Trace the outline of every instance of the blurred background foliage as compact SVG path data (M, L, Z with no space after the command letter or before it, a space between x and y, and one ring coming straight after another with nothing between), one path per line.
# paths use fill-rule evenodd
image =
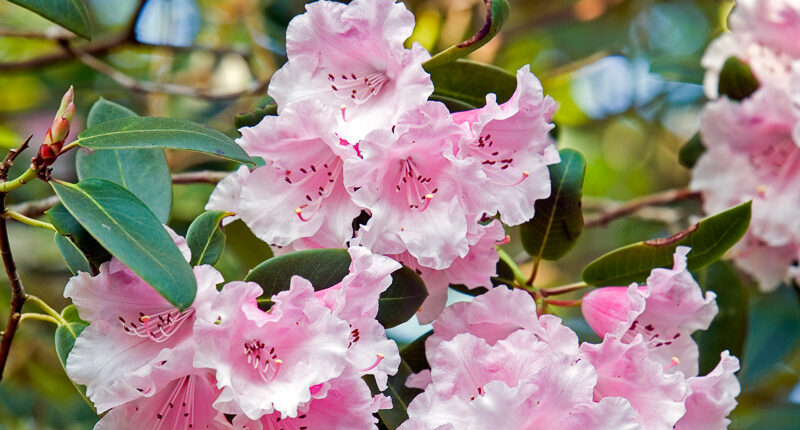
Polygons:
M722 31L733 1L697 0L510 0L513 12L500 35L469 58L491 63L511 71L529 63L549 94L558 101L559 146L578 149L587 158L584 209L587 218L633 197L687 185L689 172L677 163L678 148L696 132L703 103L701 57L708 43ZM118 74L101 73L65 53L57 39L73 37L41 17L5 1L0 1L0 148L17 147L30 133L40 143L63 92L72 84L76 89L77 120L72 135L77 135L90 105L101 96L130 107L142 115L184 118L199 121L235 137L233 115L265 103L264 84L284 60L285 28L291 18L303 10L303 0L86 0L95 28L93 41L70 41L75 50L86 50ZM787 285L768 295L758 293L751 281L722 263L707 269L722 273L724 301L743 305L723 315L741 330L712 332L699 342L719 342L748 333L743 356L743 393L733 417L736 429L797 429L800 392L794 393L800 369L800 309L796 293ZM30 321L18 333L0 391L0 429L90 429L97 417L80 399L61 368L52 345L53 327ZM643 210L630 217L585 231L576 247L561 261L542 263L536 283L545 286L577 281L582 267L601 254L631 242L676 233L701 213L695 201ZM12 244L26 288L58 307L68 304L60 295L69 274L48 232L11 224ZM483 22L482 0L407 0L406 4L417 16L417 26L412 39L435 53L466 38ZM248 270L271 254L239 221L228 228L228 246L218 267L228 279L241 279ZM202 210L213 185L175 185L171 225L181 234ZM120 74L143 82L199 89L196 95L225 94L220 100L136 90L119 84ZM233 166L192 153L167 153L172 172L206 169L231 170ZM34 184L12 195L15 203L47 197L51 193L45 184ZM586 339L594 340L575 309L558 313ZM400 342L408 342L423 329L410 324L392 332ZM58 161L54 177L77 179L70 159ZM512 239L506 250L523 261L526 257L518 241ZM15 32L44 32L50 39L11 37ZM8 310L8 288L0 288L0 316ZM701 283L713 277L699 273Z

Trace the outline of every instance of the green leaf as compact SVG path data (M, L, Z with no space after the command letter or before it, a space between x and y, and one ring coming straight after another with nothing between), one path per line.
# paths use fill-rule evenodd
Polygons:
M704 291L714 291L717 295L716 302L719 307L719 311L708 330L694 332L694 337L700 349L700 374L704 375L710 372L718 364L721 352L728 349L735 357L743 357L745 341L747 337L748 313L748 293L737 273L729 263L722 261L718 261L693 274Z
M300 276L308 280L317 291L336 285L349 273L350 257L346 249L313 249L286 254L271 258L254 268L244 280L258 283L264 291L263 297L268 298L289 288L292 276ZM404 266L392 274L393 281L389 288L381 294L379 301L378 321L388 328L395 326L411 318L427 296L427 291L421 278L410 268Z
M146 148L165 148L189 150L213 155L244 163L253 164L249 156L228 137L220 132L190 121L172 118L139 117L135 118L122 118L103 122L93 127L88 128L79 134L78 143L84 147L94 149Z
M394 327L407 321L415 314L427 297L428 293L423 281L415 271L407 266L404 266L392 273L392 282L388 289L381 294L379 300L379 309L376 319L386 328Z
M672 267L675 247L688 246L692 248L688 256L688 268L693 271L698 270L716 261L744 235L749 225L751 213L751 201L705 219L693 226L671 237L645 241L626 246L610 252L593 261L583 270L582 279L589 284L600 286L616 285L622 286L635 282L644 282L652 269L659 267Z
M514 274L513 270L503 259L499 259L496 266L496 270L497 276L491 278L492 285L496 287L501 285L505 285L513 288L514 282ZM485 287L469 288L462 284L450 284L449 287L461 293L476 297L485 293L489 291Z
M485 96L490 93L496 93L498 104L507 101L514 93L517 83L516 77L512 74L495 66L491 65L462 59L432 70L430 74L434 85L434 92L430 99L445 101L449 108L457 110L465 110L484 106L486 102Z
M690 169L693 168L699 158L706 150L699 132L684 145L680 148L678 156L679 163L683 166Z
M585 175L586 165L585 160L579 152L571 149L560 150L561 160L559 164L549 166L551 185L551 194L549 198L535 202L535 216L521 226L520 233L521 241L527 253L537 259L556 260L562 257L574 246L583 229L583 217L581 207L582 189Z
M109 260L111 256L108 251L91 236L70 213L62 203L58 203L46 212L52 223L60 235L68 237L76 245L91 264L92 266L97 267L104 262Z
M69 355L74 346L76 339L88 325L85 321L81 321L73 304L62 310L62 316L69 322L65 325L59 325L55 331L54 340L56 353L64 370L66 370L66 362ZM94 405L88 399L85 394L86 390L85 386L76 384L71 379L70 381L80 395L93 411L95 410Z
M259 107L252 111L240 113L234 117L235 128L250 127L257 125L265 116L272 116L277 115L277 110L278 106L274 103L270 103Z
M725 63L720 74L718 91L721 96L724 95L731 99L740 101L750 96L759 88L760 84L752 72L749 66L736 57L730 57Z
M797 430L800 419L800 405L796 404L779 404L776 402L769 402L771 403L760 408L740 408L733 412L731 429L742 430Z
M431 369L427 359L425 348L425 342L434 332L429 331L412 342L403 348L400 352L401 360L407 363L411 370L416 373L426 369Z
M484 0L486 7L486 16L484 24L480 30L473 36L467 40L451 47L437 54L423 64L423 67L430 72L435 69L465 56L483 46L491 40L501 29L508 17L510 10L510 6L507 0Z
M128 189L148 206L162 223L167 223L171 211L172 197L172 184L168 164L162 149L154 148L101 149L95 150L81 147L76 156L76 168L80 181L91 177L109 180ZM136 114L128 108L101 98L90 108L86 125L90 128L107 121L124 118L137 118Z
M58 233L54 235L56 244L70 271L73 275L77 275L80 272L92 273L91 265L82 252L69 238Z
M186 238L188 245L191 250L192 256L190 264L196 266L205 264L214 265L220 258L225 248L226 238L221 226L221 222L224 218L234 214L224 211L210 211L202 214L195 219L190 226L187 233Z
M63 204L81 225L111 253L170 302L180 309L186 309L193 302L196 292L196 281L192 270L163 226L146 205L130 192L118 185L106 180L93 178L82 181L77 185L53 180L50 183Z
M393 430L395 429L408 419L407 407L410 403L422 390L407 387L404 382L413 372L406 361L401 361L396 374L389 376L386 390L382 393L392 398L392 409L379 409L378 414L381 421L388 429ZM367 374L364 378L374 395L380 392L372 376Z
M86 7L81 0L8 0L35 13L49 20L86 39L91 39L92 35L92 27L88 11Z
M75 322L84 324L88 326L89 323L83 320L80 316L76 306L74 304L70 304L64 308L61 312L61 316L65 321L70 322Z
M266 243L256 237L250 230L242 220L236 220L227 225L225 229L225 233L228 240L226 240L226 248L223 254L227 252L233 253L248 268L252 268L273 257L272 251Z

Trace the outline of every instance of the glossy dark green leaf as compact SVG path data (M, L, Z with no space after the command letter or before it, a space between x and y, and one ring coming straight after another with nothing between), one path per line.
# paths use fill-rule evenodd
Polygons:
M425 348L425 341L431 336L433 332L429 331L404 347L400 352L401 358L410 368L415 374L426 369L431 369L427 359Z
M471 110L479 108L478 107L462 101L455 99L439 95L431 95L429 98L430 101L437 101L443 103L451 113L466 111Z
M245 264L247 268L252 268L273 257L272 251L266 243L256 237L250 230L242 220L236 220L227 225L225 229L226 241L226 247L224 253L228 252L232 253Z
M593 261L583 270L582 279L589 284L600 286L618 285L623 286L633 282L644 282L652 269L658 267L672 267L674 250L679 246L688 246L692 248L687 258L689 270L698 270L716 261L742 237L749 226L752 204L748 202L705 219L693 226L671 237L645 241L626 246L610 252Z
M520 227L520 236L523 246L528 254L537 259L554 260L561 258L572 248L583 230L583 216L581 206L582 192L586 166L585 160L580 153L571 149L560 150L561 160L559 164L549 166L551 185L551 194L549 198L535 202L535 216Z
M731 57L726 61L720 74L718 91L721 96L724 95L731 99L741 101L753 94L759 88L760 84L752 72L749 66L736 57Z
M69 238L76 245L91 264L92 266L97 267L104 262L109 260L111 256L107 250L91 236L69 212L62 203L58 203L46 212L51 221L58 233Z
M90 40L92 36L92 26L87 8L81 0L8 0L31 11L63 27L79 36Z
M693 168L699 158L706 150L699 132L696 135L680 148L678 156L679 163L683 166L690 169Z
M486 7L486 16L484 24L480 30L473 36L467 40L451 47L437 54L423 64L423 67L429 72L437 68L450 63L465 56L483 46L496 36L504 24L508 17L510 10L510 6L507 0L484 0Z
M84 272L91 273L92 271L90 263L81 251L69 238L58 233L55 233L55 242L71 273L75 276L79 272Z
M196 291L196 281L191 268L161 223L153 214L150 209L130 192L110 181L92 178L82 181L77 185L63 182L51 181L52 186L66 208L85 229L112 254L149 284L172 304L181 309L185 309L193 302Z
M695 332L694 337L700 347L700 374L705 375L716 367L719 361L721 352L727 350L736 357L744 357L744 346L747 335L748 317L748 294L737 273L728 262L718 261L693 274L704 291L714 291L717 295L716 301L719 308L719 312L708 329Z
M226 241L226 237L221 227L221 223L224 218L234 214L224 211L210 211L202 214L195 219L190 226L187 232L186 239L192 254L191 265L194 266L206 264L213 265L219 260L224 250Z
M389 396L392 400L392 409L380 409L378 414L382 424L388 429L393 430L397 428L408 419L408 415L407 410L410 403L422 390L407 387L404 382L413 372L406 361L401 361L397 373L388 377L387 389L383 391L384 395ZM374 379L370 374L364 377L373 394L380 393Z
M407 321L413 316L420 307L426 298L428 294L425 284L417 273L412 269L406 266L404 266L392 273L392 284L380 295L379 302L379 309L376 319L386 328L394 327Z
M497 276L491 278L492 285L496 287L501 285L512 286L514 285L514 273L510 266L504 260L499 259L497 263L496 270ZM489 291L485 287L469 288L461 284L450 284L449 287L461 293L473 296L479 296Z
M147 117L125 118L106 121L85 130L78 135L78 142L82 147L94 149L149 148L161 148L189 150L213 155L245 163L252 164L250 157L228 137L220 132L196 123L182 119Z
M796 404L773 404L760 408L744 408L734 411L732 418L732 424L730 428L736 430L797 430L800 422L800 405Z
M277 115L277 104L271 103L259 107L252 111L237 114L234 118L234 123L237 128L256 126L265 116Z
M148 206L162 223L167 223L170 214L172 201L172 186L169 168L163 150L159 148L90 149L82 148L76 153L76 169L80 180L92 177L109 180L128 189ZM123 118L136 118L136 114L128 108L101 98L90 108L86 125L90 128L105 122Z
M486 95L490 93L496 93L498 104L506 101L512 96L516 88L517 81L514 75L495 66L462 59L431 70L431 78L434 84L434 92L430 99L446 101L449 108L456 110L467 110L476 107L483 107L486 102Z

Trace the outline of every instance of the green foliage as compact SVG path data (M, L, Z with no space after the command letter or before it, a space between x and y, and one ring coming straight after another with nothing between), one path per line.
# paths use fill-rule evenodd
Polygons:
M97 267L104 262L109 260L111 256L105 248L97 242L95 238L91 236L71 214L62 203L58 203L46 212L47 215L59 234L69 238L80 250L93 267ZM62 252L62 256L67 260L67 255ZM73 255L68 257L72 259Z
M751 211L751 202L747 202L701 221L697 224L669 238L657 239L632 244L605 254L588 265L582 272L582 278L586 283L598 286L626 285L632 282L644 282L653 268L672 266L674 250L679 246L688 246L693 248L687 257L689 270L698 270L716 261L742 237L749 226Z
M678 156L678 160L681 165L689 169L693 168L697 161L703 153L705 153L706 149L702 141L702 137L698 131L685 145L680 148Z
M124 188L112 182L100 179L92 178L82 181L78 185L57 181L51 181L51 185L65 207L88 232L113 255L149 284L172 304L181 309L185 309L193 302L196 292L196 281L192 270L160 222L145 204Z
M710 372L718 364L721 352L727 350L736 357L744 357L744 346L747 335L748 315L748 293L731 264L723 261L718 261L693 274L704 291L712 291L717 294L716 301L719 308L719 312L708 329L695 332L693 336L697 342L700 349L700 374L704 375Z
M309 281L317 291L336 285L348 274L351 260L347 251L343 249L313 249L281 255L270 259L255 267L244 280L258 283L264 291L263 297L269 298L281 291L288 290L293 276L300 276ZM387 290L382 293L379 299L379 308L377 320L387 328L393 327L406 321L413 316L427 296L427 290L421 278L411 269L405 266L392 273L393 281Z
M462 111L484 106L486 94L493 93L497 95L498 104L508 100L515 91L517 82L514 75L495 66L462 59L431 70L431 78L434 84L434 92L431 99L445 102L452 111Z
M202 214L193 221L188 230L186 237L187 242L192 254L190 265L194 266L206 264L214 265L222 255L225 247L226 237L221 227L221 223L224 218L234 214L224 211L209 211Z
M123 118L106 121L85 130L78 135L78 143L85 148L98 149L141 148L159 148L180 149L200 152L249 164L254 164L248 155L228 137L218 131L190 121L171 118L137 117L135 118Z
M391 398L392 402L392 409L380 409L378 413L381 423L391 430L395 429L408 419L408 415L407 411L409 403L422 391L415 388L410 388L405 385L405 381L413 372L406 361L401 361L397 373L388 377L387 389L382 392ZM370 375L364 378L374 394L380 392L372 376Z
M535 217L522 225L520 231L520 236L523 246L528 254L537 259L556 260L565 255L575 244L583 229L583 217L581 207L582 190L586 167L585 160L579 152L571 149L560 150L561 160L559 164L549 166L551 185L551 194L549 198L535 202Z
M76 155L76 169L80 180L94 177L111 181L129 190L148 206L162 223L167 223L171 211L172 199L172 185L170 172L164 152L159 148L89 149L81 148ZM124 118L137 118L136 114L125 107L101 98L93 105L88 114L87 125L90 128L107 121Z
M731 57L726 61L720 74L718 91L721 96L724 95L731 99L741 101L753 94L759 88L760 84L756 77L753 74L749 66L736 57Z
M234 122L237 129L244 127L251 127L256 125L266 116L277 115L278 106L274 103L270 103L259 107L251 111L237 114L234 118Z
M425 348L425 342L434 332L429 331L401 349L400 354L402 360L408 364L412 371L416 373L426 369L431 369L427 359Z
M78 272L92 273L91 265L83 253L69 238L58 233L55 233L54 236L56 244L60 252L64 259L67 266L72 274L76 276Z
M483 27L472 37L437 54L429 60L423 63L423 67L430 72L441 66L452 62L465 56L483 46L496 36L506 21L510 12L510 6L507 0L485 0L487 12Z
M29 10L69 30L77 35L87 39L92 39L92 27L88 11L82 0L8 0Z

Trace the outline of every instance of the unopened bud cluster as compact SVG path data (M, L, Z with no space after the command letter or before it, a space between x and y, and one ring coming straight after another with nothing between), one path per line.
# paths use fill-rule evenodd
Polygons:
M40 170L49 166L53 163L61 152L67 137L69 133L71 124L74 116L75 108L73 101L74 97L74 91L71 86L63 97L59 109L56 114L52 125L47 132L38 153L32 160L32 168L36 170Z

